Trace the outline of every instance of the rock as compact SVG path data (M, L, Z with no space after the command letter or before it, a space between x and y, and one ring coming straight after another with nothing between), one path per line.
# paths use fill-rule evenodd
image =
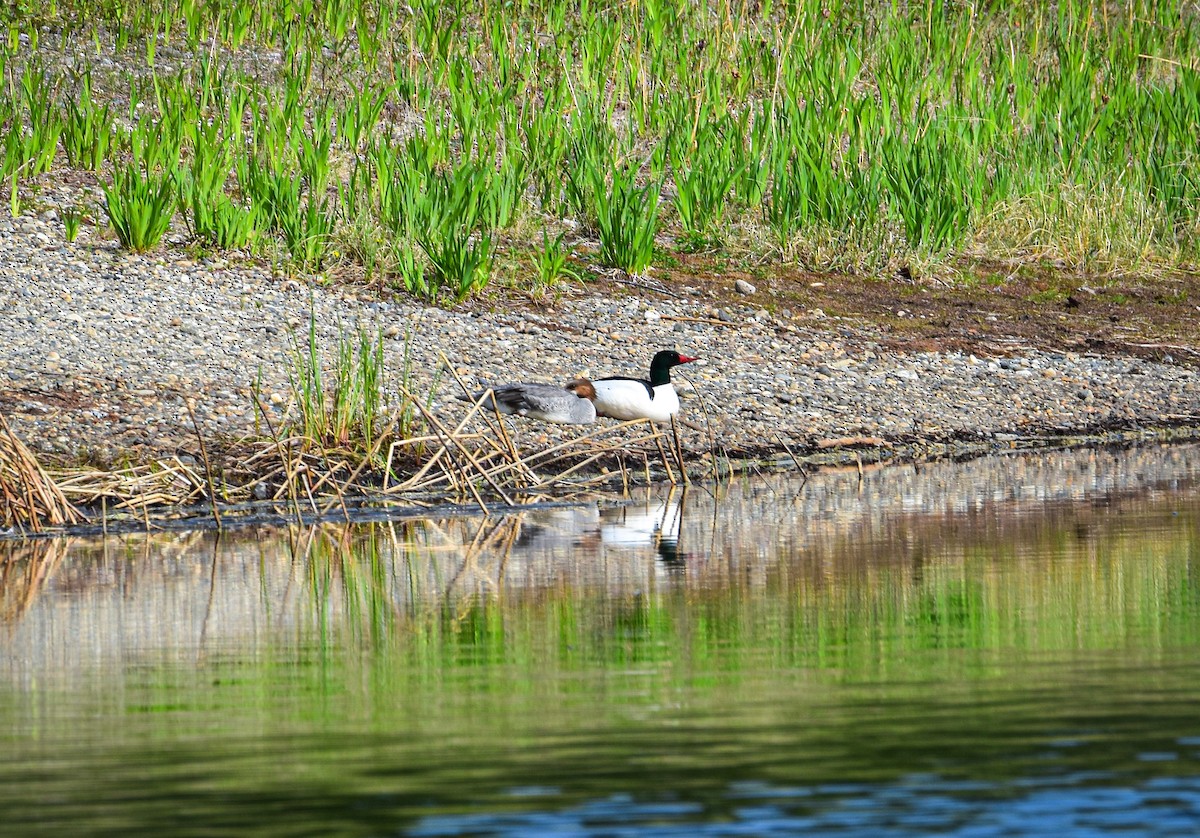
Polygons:
M735 288L738 293L745 295L753 295L757 290L755 286L749 282L743 279L738 279L735 283Z

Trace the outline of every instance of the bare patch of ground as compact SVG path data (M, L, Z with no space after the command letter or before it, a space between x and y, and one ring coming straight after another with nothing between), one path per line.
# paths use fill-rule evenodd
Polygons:
M796 313L819 311L877 331L877 341L896 351L964 351L987 357L1006 355L1027 348L1123 355L1200 367L1200 274L1141 277L1085 277L1058 269L983 263L971 265L952 281L896 276L886 278L803 272L786 266L734 267L703 256L684 256L653 272L654 280L670 291L689 287L715 308L747 313L764 309L776 314L786 309ZM595 292L616 297L641 292L626 283L601 278L593 285ZM757 288L753 295L738 294L734 285L741 278Z

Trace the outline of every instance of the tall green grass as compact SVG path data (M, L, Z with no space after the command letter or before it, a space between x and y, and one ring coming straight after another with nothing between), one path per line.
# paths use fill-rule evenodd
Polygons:
M327 373L321 344L317 335L315 313L310 318L306 335L295 339L291 361L290 382L299 415L295 431L312 445L326 449L355 447L368 452L383 430L387 400L384 388L386 383L382 335L363 329L340 336L334 354L331 372Z
M1200 95L1197 9L1173 0L1136 0L1118 7L1073 0L1057 4L983 7L942 3L859 6L806 0L749 6L668 3L594 5L555 0L512 7L357 0L121 4L65 0L35 11L18 3L0 12L11 36L0 52L1 176L12 188L67 166L101 172L139 160L145 173L180 170L183 208L193 234L216 248L276 243L300 270L370 269L416 295L457 299L488 287L491 260L536 249L540 214L565 217L587 234L572 256L638 273L655 264L655 242L685 250L723 248L756 261L767 255L802 268L829 269L899 260L1050 256L1088 270L1156 270L1194 267L1200 259ZM187 191L214 136L228 153L237 185ZM64 71L46 58L45 30L63 44L88 44L92 62ZM162 57L168 45L196 56L169 70ZM383 230L369 247L362 232Z

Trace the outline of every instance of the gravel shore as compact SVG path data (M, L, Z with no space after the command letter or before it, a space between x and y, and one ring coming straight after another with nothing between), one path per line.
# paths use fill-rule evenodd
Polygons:
M333 349L340 334L360 326L384 329L389 370L396 376L410 346L414 392L429 392L444 353L469 382L506 380L564 381L576 375L644 374L654 350L672 347L705 360L676 370L685 416L684 448L707 451L711 437L730 451L762 451L785 444L801 449L839 437L867 436L893 440L938 440L1185 424L1200 416L1200 380L1195 369L1168 357L1159 362L1121 356L1039 350L1017 343L1002 355L906 350L866 319L831 318L818 311L774 311L765 293L744 294L745 305L716 307L695 289L672 286L678 297L636 290L614 300L578 286L544 307L499 304L491 311L442 310L403 299L384 301L365 289L321 287L271 274L271 269L216 259L193 261L177 248L136 257L89 229L69 245L54 213L0 220L0 409L20 437L37 451L74 459L135 462L196 447L184 399L191 397L204 433L218 441L256 432L251 390L256 380L281 414L291 397L287 371L294 333L305 334L312 307L323 347ZM443 374L434 410L461 413L452 379ZM523 423L523 445L574 431Z

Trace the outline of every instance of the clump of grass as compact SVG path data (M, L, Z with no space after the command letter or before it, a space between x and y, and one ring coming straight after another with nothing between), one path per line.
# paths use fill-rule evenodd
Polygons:
M884 160L891 203L900 217L909 243L914 248L939 252L957 245L966 233L974 209L971 191L968 187L971 177L968 170L972 165L965 159L961 149L941 131L925 131L914 139L900 136L884 146Z
M322 352L317 335L315 314L311 314L306 341L294 341L289 379L299 414L297 433L317 447L370 450L381 432L386 417L385 372L382 334L361 329L354 334L341 336L337 344L331 379L324 374Z
M590 216L598 231L600 242L600 260L605 266L617 268L636 275L644 272L653 262L655 236L658 230L659 184L655 183L639 186L637 182L638 166L628 163L614 167L609 178L597 160L585 158L583 170L579 176L571 174L567 189L574 194L574 201L583 207L591 200Z
M1027 194L1014 201L1001 203L979 234L989 250L1010 258L1060 262L1077 271L1125 272L1133 268L1143 271L1168 265L1178 254L1173 251L1173 241L1162 237L1163 218L1143 192L1117 183L1085 183L1060 191Z
M260 211L256 205L246 206L231 199L225 191L225 185L232 163L233 155L228 144L214 132L198 136L193 148L190 168L181 173L178 179L179 206L193 233L197 238L223 249L242 249L253 241L259 231Z
M107 215L122 246L134 252L143 252L157 245L168 230L174 213L176 182L174 171L160 174L143 173L141 166L135 162L114 170L113 184L105 187Z
M458 302L488 285L494 254L494 240L490 231L482 230L477 233L469 229L459 227L446 233L429 235L422 238L420 244L432 267L432 280L428 286L427 296L434 298L441 289L447 289Z
M671 166L675 191L674 203L682 229L681 242L686 250L697 250L707 246L720 245L720 227L731 189L742 175L744 164L739 161L732 142L727 140L717 125L707 124L695 133L695 138L676 146L671 152ZM684 130L682 125L675 130Z
M261 221L266 227L281 234L292 262L302 270L319 270L324 267L334 238L335 218L333 202L330 198L318 199L315 193L305 193L305 179L286 170L282 163L261 163L254 157L237 172L243 191L249 198L249 208L226 208L226 217L231 224L237 221L240 230L252 230Z
M536 273L538 288L547 288L564 279L578 279L578 273L567 264L569 254L563 243L564 234L560 233L552 239L544 228L542 234L542 246L534 251L532 260Z
M72 243L77 239L80 229L82 214L78 208L70 207L63 210L64 233L67 242Z
M335 224L331 203L328 199L320 202L310 196L302 208L296 205L289 205L280 220L289 254L294 262L304 270L321 270L329 257Z
M98 171L108 156L114 135L114 125L109 104L97 105L93 97L91 75L90 71L83 74L76 97L67 99L66 116L61 135L62 146L70 165Z
M49 171L53 164L63 127L63 121L59 110L56 106L53 80L48 77L39 65L31 64L26 66L21 82L27 112L29 116L29 133L24 135L26 169L28 176L35 176Z

